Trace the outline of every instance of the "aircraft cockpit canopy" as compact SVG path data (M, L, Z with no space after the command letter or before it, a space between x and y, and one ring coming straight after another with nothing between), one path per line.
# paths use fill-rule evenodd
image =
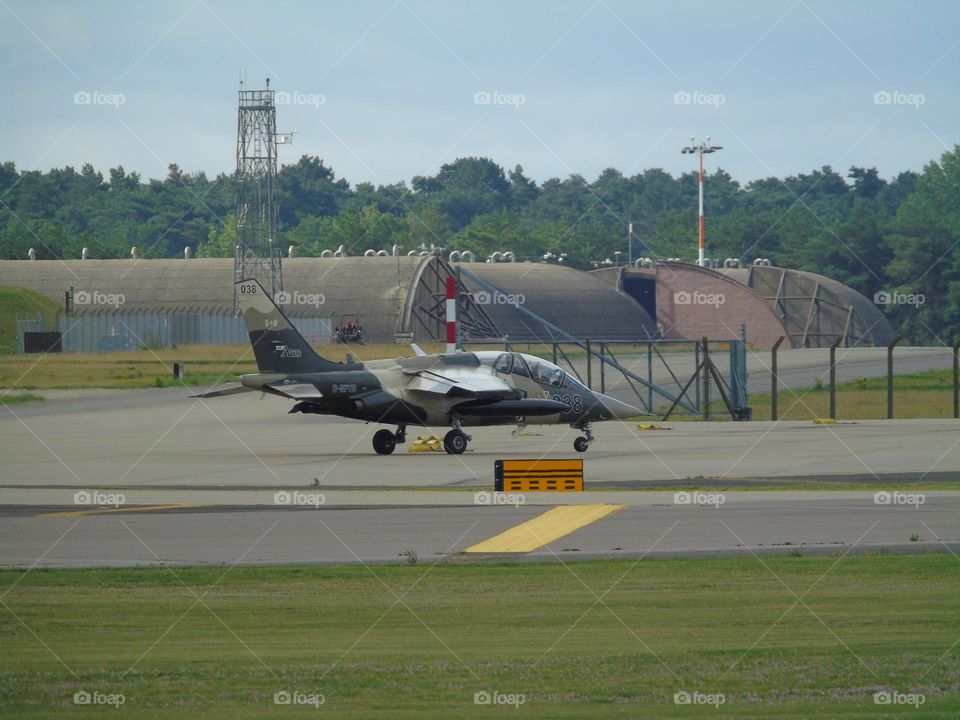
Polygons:
M548 361L526 354L511 352L504 352L489 358L483 358L484 364L491 365L497 373L506 375L510 374L530 378L542 385L548 385L559 388L577 386L578 382L559 367Z

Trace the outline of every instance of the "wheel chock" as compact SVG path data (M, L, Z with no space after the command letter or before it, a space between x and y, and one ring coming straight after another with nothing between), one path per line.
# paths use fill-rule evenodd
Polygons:
M814 425L815 424L824 425L837 424L837 420L833 418L822 418L814 417L812 421Z
M658 426L653 424L638 424L636 429L639 431L651 431L663 429Z
M409 445L408 452L443 452L444 450L442 437L432 436L418 436L416 440Z

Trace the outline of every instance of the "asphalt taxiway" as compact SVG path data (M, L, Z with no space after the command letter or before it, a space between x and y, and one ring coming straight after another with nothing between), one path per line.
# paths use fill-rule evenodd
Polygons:
M636 423L597 424L597 441L584 456L588 493L532 494L497 505L478 493L491 490L496 458L573 457L574 429L530 426L527 436L511 437L511 427L473 429L470 450L462 456L409 452L401 446L393 456L376 456L369 445L375 426L325 417L287 414L288 402L251 394L199 402L180 390L65 392L41 402L0 408L0 564L7 567L235 563L368 562L481 558L493 553L516 557L558 559L619 555L631 557L776 552L948 551L960 543L960 492L950 488L960 476L960 422L954 420L864 421L827 425L793 422L659 424L660 430L639 430ZM533 542L518 547L496 537L533 521ZM582 521L542 519L553 507L584 505ZM701 487L707 494L687 499L674 493ZM744 490L787 483L801 490ZM895 494L887 504L875 497L877 490ZM597 514L588 505L614 507Z
M122 512L96 509L79 515L75 508L8 506L0 513L0 558L6 567L63 567L219 564L466 561L493 556L564 560L599 557L653 558L666 556L763 555L772 553L953 552L960 550L960 493L929 491L911 499L923 501L878 505L872 492L836 497L832 492L809 492L800 497L757 496L753 493L704 494L713 504L678 503L672 493L661 497L624 497L601 518L546 541L550 528L541 527L526 548L498 544L498 537L549 512L543 504L493 505L275 508L269 507L124 508Z

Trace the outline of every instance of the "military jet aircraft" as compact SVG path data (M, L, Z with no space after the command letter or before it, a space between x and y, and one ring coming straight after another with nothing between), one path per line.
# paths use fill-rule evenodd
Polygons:
M260 373L241 376L239 385L193 396L207 398L256 390L296 401L290 412L327 414L396 426L396 431L381 428L373 436L373 449L379 454L392 454L397 444L406 442L406 426L450 427L442 442L449 454L463 454L471 438L462 428L481 425L568 424L584 433L573 442L576 452L584 452L593 441L592 422L639 416L641 410L590 389L552 363L527 354L496 351L466 352L427 355L413 345L418 356L362 362L334 362L319 356L294 327L255 278L237 282L241 308Z

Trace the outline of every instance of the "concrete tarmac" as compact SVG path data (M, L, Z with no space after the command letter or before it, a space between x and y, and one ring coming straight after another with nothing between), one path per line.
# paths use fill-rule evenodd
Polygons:
M372 452L371 439L378 426L331 417L288 414L290 402L253 393L206 400L190 399L184 388L150 391L112 391L58 404L57 400L0 408L0 488L16 486L109 487L440 487L490 487L496 458L577 457L571 445L579 432L565 426L529 426L527 436L511 437L511 427L470 428L473 439L465 455L409 453L404 445L388 458ZM694 423L659 424L661 431L638 431L636 423L610 422L595 425L596 443L586 452L588 482L594 486L710 478L732 479L813 476L835 479L848 475L926 474L960 470L960 420L861 421L819 426L808 422ZM410 440L432 431L409 428Z
M537 558L769 552L839 552L869 549L940 550L960 541L960 491L923 489L923 482L949 486L960 474L960 420L868 421L821 426L805 423L680 423L640 432L634 422L597 424L597 441L584 456L588 493L529 495L513 506L481 505L473 493L492 489L494 460L501 458L573 457L574 429L552 426L528 428L530 435L514 438L509 427L477 428L467 454L411 453L401 446L393 456L376 456L369 443L376 426L326 417L287 414L289 402L250 394L204 401L192 400L183 388L133 391L65 391L59 399L0 408L0 565L9 567L258 562L400 562L414 554L422 561L462 557L458 551L532 518L554 504L617 503L627 507L524 556ZM723 490L723 503L682 503L673 492L695 486ZM876 504L872 492L877 488L909 494L916 485L924 495L923 503ZM816 491L729 492L725 488L784 483L816 483ZM283 506L276 492L296 492L309 507ZM841 483L848 489L824 492L821 486ZM409 429L410 439L427 430Z

